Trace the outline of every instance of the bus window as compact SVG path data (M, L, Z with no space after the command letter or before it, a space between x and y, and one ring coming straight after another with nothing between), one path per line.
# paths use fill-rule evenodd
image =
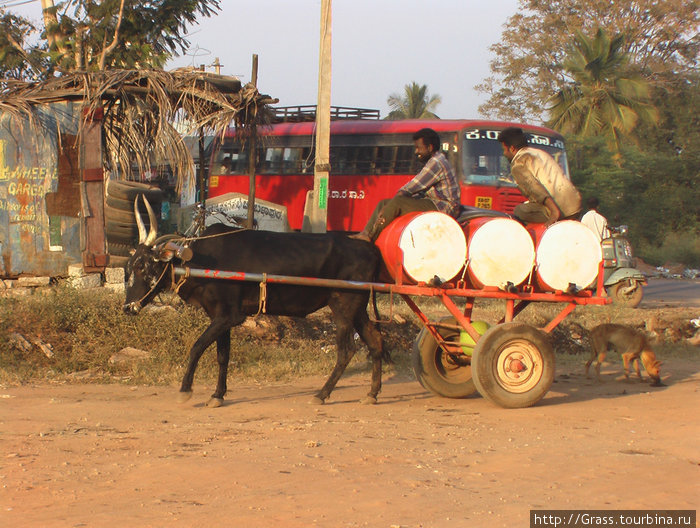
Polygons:
M282 172L285 174L304 174L310 171L312 167L310 157L311 149L307 147L285 147L283 151L282 160Z
M354 149L356 158L356 173L364 175L374 173L376 147L369 146L371 147L358 147Z
M397 174L413 174L418 172L418 162L415 155L415 147L411 145L397 146L397 160L395 169Z
M332 172L338 174L371 174L374 163L374 151L376 147L371 146L367 147L343 147L332 147L330 151L330 160Z
M259 171L262 174L277 174L281 172L282 167L283 153L284 149L280 147L269 147L264 150L264 155L260 164Z
M508 160L503 156L500 142L491 139L471 138L467 137L463 142L462 153L462 167L463 171L462 178L463 183L468 184L486 185L490 186L515 185L510 179L510 168Z
M247 173L247 156L244 150L242 152L240 147L235 147L231 145L226 145L224 149L219 150L212 166L211 174L214 175L237 174L243 174Z
M377 155L376 153L374 172L376 174L396 174L397 151L398 151L397 147L385 146L377 147Z
M510 162L503 156L501 144L497 141L499 130L464 130L462 153L462 181L466 184L470 184L494 186L515 186L510 174ZM558 138L527 133L528 146L541 149L553 156L562 168L565 175L569 177L568 166L563 142Z

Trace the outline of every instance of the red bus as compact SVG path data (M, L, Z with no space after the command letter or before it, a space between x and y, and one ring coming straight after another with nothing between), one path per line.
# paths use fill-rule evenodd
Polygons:
M531 145L549 152L569 175L563 137L554 131L538 126L483 120L409 120L391 121L374 119L331 121L329 194L328 198L327 227L329 231L358 231L363 228L379 200L391 197L420 170L420 163L415 157L412 136L419 128L429 127L437 131L441 137L443 149L462 182L461 201L466 205L511 212L524 198L510 177L510 168L497 139L499 131L509 126L520 126L526 133ZM296 230L301 229L307 191L313 189L315 122L284 122L257 129L260 135L256 176L256 197L286 206L290 227ZM215 145L211 155L208 194L210 198L230 192L248 193L249 186L247 149L237 139L233 127L221 142Z

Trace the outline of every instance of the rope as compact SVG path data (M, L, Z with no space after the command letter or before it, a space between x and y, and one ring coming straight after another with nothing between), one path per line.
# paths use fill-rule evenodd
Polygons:
M259 283L260 291L259 308L257 312L254 317L256 317L262 313L264 314L266 313L267 291L267 274L263 272L263 280Z
M179 291L182 286L190 276L190 267L185 267L185 274L175 283L175 270L174 265L171 264L172 276L172 280L171 282L173 291L177 294L179 294Z
M137 301L137 302L140 306L144 300L145 299L154 291L164 276L166 272L168 269L168 265L166 265L163 270L163 271L158 279L146 294ZM170 267L173 267L171 262ZM173 277L174 275L174 268L173 270Z
M251 230L248 228L242 228L237 230L227 232L208 235L204 236L184 237L180 238L181 241L186 242L196 241L205 239L214 238L241 233L241 232Z

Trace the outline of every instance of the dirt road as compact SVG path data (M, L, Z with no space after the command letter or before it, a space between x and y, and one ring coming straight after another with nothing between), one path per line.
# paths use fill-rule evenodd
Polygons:
M700 496L699 410L700 360L669 359L664 365L666 387L654 388L645 383L623 381L617 361L603 369L604 382L583 379L581 366L558 367L556 381L547 397L532 409L504 410L481 398L450 400L428 395L416 381L388 376L377 406L362 406L356 401L367 392L368 376L361 374L343 378L328 405L317 407L306 403L323 380L306 379L290 384L240 387L231 379L227 405L214 410L203 406L212 388L197 386L194 398L185 405L175 404L175 387L128 387L117 385L45 385L0 389L0 526L79 526L402 527L528 527L529 510L546 508L625 509L697 509Z

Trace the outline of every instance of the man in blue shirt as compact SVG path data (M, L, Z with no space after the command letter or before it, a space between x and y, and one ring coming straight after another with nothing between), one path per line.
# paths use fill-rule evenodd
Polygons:
M398 190L394 197L379 202L363 231L350 237L368 241L375 241L383 229L396 218L407 213L417 211L440 211L457 218L460 208L460 185L454 171L440 148L440 139L438 133L429 128L423 128L413 135L416 157L425 164L421 171L410 181Z

